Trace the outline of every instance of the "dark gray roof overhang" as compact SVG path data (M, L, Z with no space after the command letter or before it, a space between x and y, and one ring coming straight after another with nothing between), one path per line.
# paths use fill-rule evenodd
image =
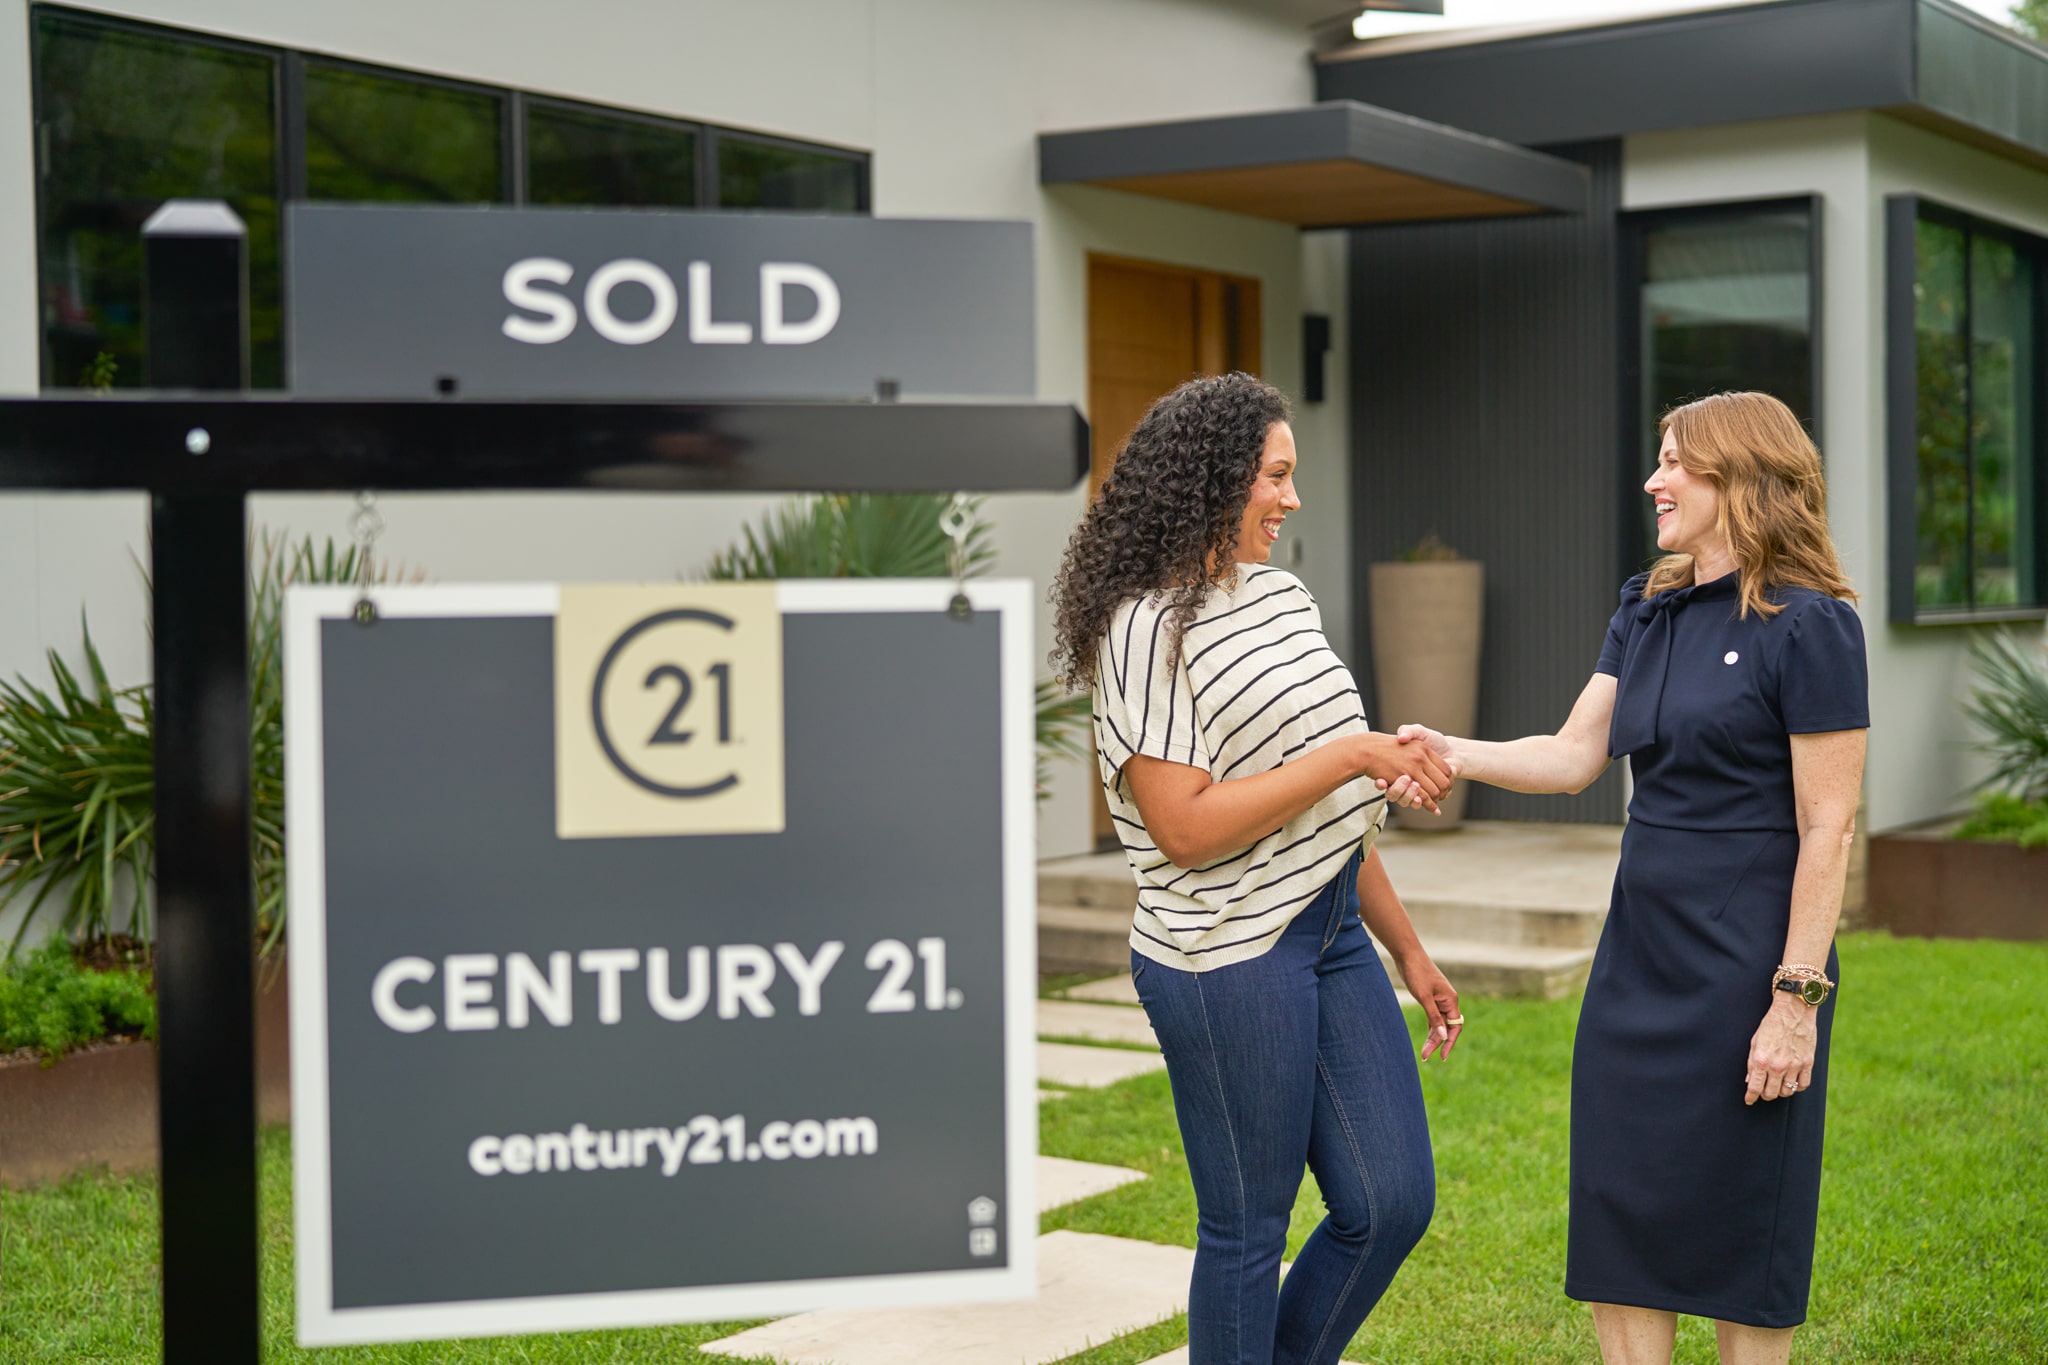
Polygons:
M1040 183L1094 185L1315 228L1556 212L1583 213L1589 204L1587 169L1572 162L1468 132L1345 99L1300 109L1039 135Z
M1859 110L1883 111L2031 165L2048 167L2048 49L1948 0L1776 0L1563 30L1444 41L1378 40L1324 55L1317 66L1318 97L1358 99L1527 145L1555 144L1649 132Z

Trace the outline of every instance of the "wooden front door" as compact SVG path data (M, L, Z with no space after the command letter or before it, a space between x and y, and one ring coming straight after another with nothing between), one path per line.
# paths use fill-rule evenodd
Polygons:
M1090 255L1088 280L1089 412L1092 439L1090 497L1098 494L1129 434L1155 400L1192 376L1241 370L1255 375L1261 371L1260 284L1257 280L1146 262ZM1113 850L1120 845L1099 787L1095 795L1093 831L1096 847Z

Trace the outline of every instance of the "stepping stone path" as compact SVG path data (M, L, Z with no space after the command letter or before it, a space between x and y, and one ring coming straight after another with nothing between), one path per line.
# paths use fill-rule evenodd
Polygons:
M1041 1042L1037 1044L1038 1072L1040 1079L1067 1086L1097 1088L1165 1068L1163 1057L1158 1054L1118 1048Z
M1067 990L1064 994L1067 999L1138 1007L1140 1003L1133 978L1126 973L1090 982Z
M1037 1203L1041 1214L1069 1203L1073 1203L1146 1178L1143 1172L1126 1168L1040 1155L1036 1160Z
M870 1311L823 1311L784 1319L702 1346L703 1351L737 1357L765 1357L798 1365L1044 1365L1185 1311L1194 1253L1191 1249L1063 1230L1038 1238L1039 1292L1034 1301Z
M1037 1032L1040 1037L1086 1039L1091 1041L1135 1045L1157 1050L1158 1042L1144 1010L1121 1005L1089 1003L1070 1000L1039 1000L1037 1007Z

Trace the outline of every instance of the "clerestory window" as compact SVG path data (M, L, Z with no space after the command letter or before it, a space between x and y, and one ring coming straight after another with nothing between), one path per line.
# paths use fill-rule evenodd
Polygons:
M237 41L51 5L32 7L42 387L138 387L147 383L142 324L142 223L168 197L219 198L231 204L248 227L252 384L273 389L284 382L279 205L297 199L724 209L867 214L870 162L865 153Z

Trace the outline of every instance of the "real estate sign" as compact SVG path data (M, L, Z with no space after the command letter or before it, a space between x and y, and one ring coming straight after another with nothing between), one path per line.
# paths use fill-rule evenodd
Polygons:
M286 209L289 387L299 395L339 398L404 398L443 394L487 398L872 399L885 386L919 397L1030 397L1035 389L1032 228L1026 222L875 219L862 216L567 209L293 204Z
M951 583L793 583L614 590L520 587L378 589L376 621L357 625L350 589L295 589L288 600L287 724L294 1141L299 1336L308 1345L764 1316L806 1309L1022 1297L1034 1292L1032 681L1024 584L975 582L971 619L947 615Z

